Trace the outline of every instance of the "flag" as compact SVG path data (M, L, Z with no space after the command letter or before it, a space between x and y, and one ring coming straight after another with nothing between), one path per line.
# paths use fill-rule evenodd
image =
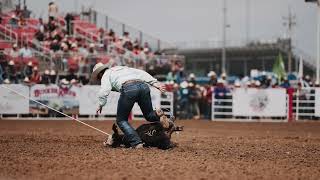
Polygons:
M278 81L279 81L286 76L285 66L284 65L283 58L281 53L280 52L274 64L273 65L273 72L276 76L277 74Z

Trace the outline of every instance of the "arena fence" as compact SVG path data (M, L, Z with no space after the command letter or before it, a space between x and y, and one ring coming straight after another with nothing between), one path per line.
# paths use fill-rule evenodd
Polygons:
M2 87L3 86L7 87L24 95L40 102L64 113L82 119L107 120L114 120L117 112L117 102L120 94L112 91L109 96L107 105L103 108L102 115L96 115L95 111L98 106L97 96L100 86L91 85L83 86L76 86L60 84L61 85L48 85L38 84L30 87L22 84L12 84L8 85L0 85L0 119L31 119L36 120L45 119L63 120L68 119L53 111L19 95ZM165 95L161 95L160 91L154 88L151 88L151 98L154 107L161 108L164 110L167 115L172 114L173 110L173 93L166 93ZM132 114L132 118L136 120L143 118L142 113L137 104L133 107Z
M268 121L279 122L295 120L316 120L320 115L317 104L320 99L317 93L320 95L320 88L304 88L294 91L293 96L284 89L253 89L255 88L247 89L241 88L232 90L232 92L226 93L220 96L213 94L212 99L212 114L211 119L215 121Z
M294 120L317 120L320 116L320 88L304 88L294 91L291 96L286 90L280 88L270 89L240 88L224 94L213 94L212 98L211 117L212 121L265 121L280 122ZM116 115L117 101L119 97L119 93L111 93L108 99L108 105L105 107L102 115L96 115L95 111L97 104L96 96L99 86L89 86L54 85L34 85L30 87L22 84L13 84L9 85L0 85L0 119L44 119L65 120L66 118L45 108L1 87L5 86L15 90L31 98L39 101L64 113L83 119L106 120L114 120ZM171 115L174 111L173 98L173 93L167 93L163 96L157 89L152 89L151 94L152 100L155 107L161 107L167 115ZM133 109L131 119L139 120L143 119L142 112L136 104Z

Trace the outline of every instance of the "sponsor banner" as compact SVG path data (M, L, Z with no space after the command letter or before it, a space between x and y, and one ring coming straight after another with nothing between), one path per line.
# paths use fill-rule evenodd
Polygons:
M80 106L80 114L87 115L94 115L96 114L96 110L98 106L98 93L100 89L100 86L83 86L80 90L79 102ZM118 101L120 94L117 92L110 92L110 93L107 100L107 104L103 107L102 112L101 114L106 115L115 115L117 111L117 107Z
M32 86L30 90L30 96L31 98L49 106L64 113L69 114L78 114L79 112L79 102L78 98L80 89L80 87L68 85L64 85L60 86L56 85L48 85L38 84L33 86ZM30 113L37 114L54 114L56 115L57 113L32 101L30 101Z
M80 106L80 114L85 115L94 115L96 114L96 110L98 106L98 97L97 97L100 87L101 86L82 86L80 90L79 102ZM120 93L111 91L109 95L107 100L107 104L103 107L102 112L102 114L107 115L116 115L117 111L118 100L120 96ZM154 109L156 107L160 107L160 103L161 95L159 91L154 88L151 88L151 98ZM140 108L136 103L133 108L133 114L138 115L142 114Z
M320 117L320 88L316 88L315 91L315 115L316 117Z
M286 89L262 89L248 88L249 89L240 88L234 90L233 95L233 116L245 116L272 117L286 117Z
M28 114L29 112L29 100L13 92L3 88L0 88L0 95L1 93L0 100L0 114ZM29 87L19 84L12 84L8 85L0 85L1 86L5 86L18 92L26 96L27 98L29 95Z

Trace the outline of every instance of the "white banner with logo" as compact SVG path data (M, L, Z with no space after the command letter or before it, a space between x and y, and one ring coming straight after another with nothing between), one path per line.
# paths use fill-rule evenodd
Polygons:
M233 116L245 116L272 117L286 117L286 89L264 89L246 88L240 88L233 91Z
M28 114L29 112L29 100L11 91L4 88L0 88L0 114ZM4 86L14 90L18 92L27 97L29 96L29 87L19 84L12 84L8 85L0 85L0 86Z
M62 113L71 114L78 114L79 112L79 99L78 101L79 95L80 87L68 85L64 85L60 86L56 85L48 85L38 84L33 86L32 86L30 90L30 97L57 110L64 112ZM49 112L56 113L32 101L30 101L30 112L36 114L48 114Z
M316 117L320 117L320 88L316 88L315 91L315 115Z
M80 114L87 115L94 115L96 114L96 110L98 106L98 97L97 97L100 87L101 86L82 86L80 90L79 102L80 106ZM120 96L120 93L116 92L111 92L108 97L107 100L107 104L103 107L102 114L107 115L116 115L117 111L118 100ZM159 91L154 88L151 88L151 97L152 103L154 108L159 107L160 107L160 102L161 96ZM133 108L133 112L135 115L139 115L143 113L141 111L137 103Z

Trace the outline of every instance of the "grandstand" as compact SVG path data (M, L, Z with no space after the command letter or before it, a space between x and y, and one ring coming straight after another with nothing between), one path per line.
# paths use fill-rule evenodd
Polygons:
M87 10L83 9L81 13L59 13L56 17L47 19L38 19L30 17L31 10L22 8L20 4L13 9L13 5L8 2L1 14L0 34L1 40L0 45L3 69L6 69L8 63L14 64L15 72L12 82L17 80L21 82L25 76L21 72L30 61L34 67L37 66L41 73L51 71L58 75L56 81L66 78L70 81L75 78L83 84L88 83L89 74L94 65L99 62L108 63L115 65L125 65L142 69L146 69L153 75L157 75L160 79L165 77L175 63L173 62L183 61L183 57L177 56L167 56L160 53L166 43L163 42L146 34L141 31L116 21L109 17L102 15L91 9ZM16 48L20 53L24 46L33 53L31 56L25 56L14 54ZM106 20L104 25L101 24L101 20ZM4 78L11 78L6 73ZM121 26L121 31L117 27Z

